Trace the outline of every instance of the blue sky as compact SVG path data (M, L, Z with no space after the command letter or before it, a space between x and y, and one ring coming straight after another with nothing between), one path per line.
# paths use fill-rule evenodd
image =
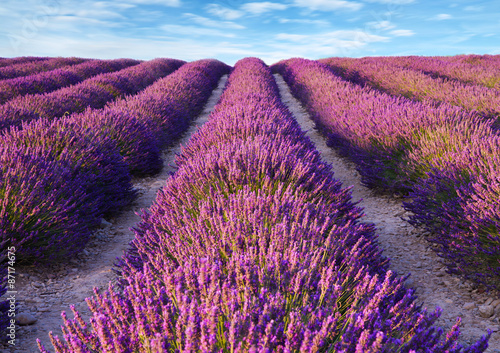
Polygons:
M291 57L303 57L315 59L333 56L347 56L352 57L398 55L452 55L468 53L487 54L500 54L500 5L497 0L473 1L376 0L291 0L271 1L227 0L131 0L109 1L83 0L1 0L0 5L0 57L10 57L30 55L43 56L72 56L98 58L122 58L151 59L157 57L171 57L189 61L205 58L216 58L231 65L245 56L257 56L269 64Z

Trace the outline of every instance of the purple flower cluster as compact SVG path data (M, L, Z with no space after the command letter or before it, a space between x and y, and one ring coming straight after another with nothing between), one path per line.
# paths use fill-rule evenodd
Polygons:
M130 173L158 171L160 166L158 141L147 125L161 119L159 115L151 116L139 110L139 104L134 110L118 109L136 97L130 96L103 110L87 110L83 113L52 121L41 119L4 131L0 140L0 243L16 247L18 262L51 262L67 258L81 251L89 239L92 228L98 224L103 214L116 212L135 196L130 183ZM161 120L172 130L177 125L176 135L186 125L181 119L188 121L199 112L222 74L229 70L228 66L216 60L199 60L185 65L173 74L157 81L148 91L141 92L137 97L158 106L170 106ZM0 328L5 328L7 303L0 302ZM185 106L188 101L191 105L182 113L173 109ZM6 289L0 275L0 297ZM169 122L171 112L175 120Z
M103 74L93 77L75 85L60 89L51 93L20 96L0 106L0 130L10 126L20 126L22 121L29 121L41 118L46 118L50 119L77 112L82 112L88 107L96 109L102 108L110 101L123 96L137 93L158 79L169 74L182 65L184 61L173 59L154 59L116 72Z
M169 145L187 129L191 120L199 114L221 76L229 72L230 67L220 61L211 59L205 59L186 64L167 78L162 80L158 80L155 84L148 87L141 93L123 100L118 100L108 105L110 109L132 114L137 119L147 126L158 140L162 148Z
M94 315L87 324L73 307L75 319L69 319L63 312L65 342L50 334L56 352L205 352L324 352L484 352L489 337L484 337L471 347L463 348L456 342L459 334L458 324L443 338L443 330L432 326L440 312L429 314L416 305L413 290L404 287L403 280L387 270L388 260L382 257L378 249L373 225L358 222L363 212L352 203L350 191L334 178L330 166L324 162L281 101L271 72L260 59L246 58L237 63L229 79L224 93L206 125L201 128L183 149L177 161L179 168L160 191L155 202L136 229L136 238L120 265L123 286L113 287L86 300ZM48 352L40 343L40 352Z
M89 60L79 64L50 71L12 79L0 81L0 105L18 96L29 94L47 93L67 86L76 84L84 80L96 75L120 70L133 65L137 65L137 61L128 59L118 59L114 60Z
M393 65L390 60L377 60L380 58L363 58L359 59L334 57L320 60L319 61L330 66L335 73L355 83L372 87L393 95L399 95L419 101L431 101L436 103L445 102L472 111L476 111L485 117L498 119L500 115L500 91L482 86L467 84L452 80L431 77L422 72Z
M498 90L500 90L500 68L496 69L492 67L484 67L463 62L464 63L443 60L439 57L411 56L401 56L397 57L381 57L373 58L379 61L400 67L404 67L413 70L418 70L435 78L440 78L461 81L459 82L481 85Z
M18 64L32 62L40 62L49 59L49 57L33 57L25 56L25 57L5 58L0 58L0 68L2 67L6 67L6 66Z
M143 122L135 117L137 111L124 112L111 109L100 111L88 110L83 114L55 120L41 119L5 131L0 140L0 193L2 197L0 203L0 239L8 239L9 245L17 248L19 262L51 262L68 256L81 250L89 238L91 228L98 223L102 215L115 212L135 197L131 185L130 169L135 169L127 164L138 159L134 153L147 162L158 157L158 146L151 132ZM222 73L217 77L211 71L220 70L225 64L213 61L213 63L191 63L182 75L169 76L162 81L173 80L182 92L182 87L193 87L189 80L194 77L190 71L189 66L200 76L198 85L208 85L204 89L210 93ZM207 93L197 96L204 88L200 86L198 91L189 91L185 96L179 97L179 103L189 99L197 106ZM163 90L163 102L176 102L176 97ZM168 85L160 80L156 86ZM143 99L148 100L148 94L141 94ZM148 141L140 141L141 137ZM147 156L148 151L153 157Z
M157 81L138 94L115 101L102 110L95 110L89 109L81 114L75 114L70 117L77 125L86 127L93 130L97 134L105 134L114 140L129 169L130 173L134 175L142 175L158 173L161 168L160 149L174 141L182 133L186 130L191 120L198 115L221 76L229 71L229 67L221 62L214 60L200 60L191 63L185 64L178 70L166 77Z
M60 68L66 66L72 65L79 64L89 59L70 57L72 58L65 58L59 57L57 58L50 58L50 59L32 62L20 63L0 68L0 80L6 79L10 79L34 74L41 72L49 71Z
M344 81L321 63L302 59L292 59L275 64L274 69L282 74L294 93L305 105L318 125L329 138L329 144L338 148L356 163L364 182L369 186L392 192L407 193L411 201L405 202L405 207L414 214L409 218L413 224L425 226L433 236L427 239L439 245L437 251L446 260L450 271L460 273L478 282L499 288L500 270L499 256L500 252L500 208L498 204L500 165L496 152L500 147L500 141L492 126L492 121L486 121L476 114L443 104L439 106L412 101L402 97L394 97Z
M495 69L500 70L500 55L490 55L486 54L484 55L470 54L468 55L459 55L453 56L439 57L440 60L451 62L471 64L471 65L481 67L488 69Z

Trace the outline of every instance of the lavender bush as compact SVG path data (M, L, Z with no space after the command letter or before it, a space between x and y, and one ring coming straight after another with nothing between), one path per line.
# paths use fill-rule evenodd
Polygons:
M162 147L169 145L187 129L190 121L200 113L205 103L222 75L229 72L229 66L217 60L205 59L186 64L174 73L150 86L137 95L108 104L110 108L132 114L140 121L150 128Z
M7 79L15 78L52 70L62 67L72 65L79 64L89 59L70 57L72 58L65 58L59 57L57 58L49 58L45 60L40 60L32 62L28 62L11 65L4 67L0 67L0 80Z
M404 287L403 280L387 270L388 261L380 255L372 225L360 223L361 210L352 203L350 193L332 176L331 167L319 159L319 154L280 101L276 84L269 69L258 59L246 58L236 64L221 99L206 125L202 127L178 158L179 169L166 183L154 204L137 227L133 246L121 262L122 286L98 293L87 301L93 313L90 323L85 322L74 308L75 319L70 320L63 313L65 342L50 334L56 352L139 352L202 351L210 352L241 351L311 352L324 351L347 352L481 352L486 349L488 337L484 337L471 347L463 348L457 343L458 323L444 339L442 330L432 326L440 312L428 314L416 305L413 290ZM270 128L275 128L275 139L269 140ZM237 146L244 146L236 157ZM48 351L40 345L41 352Z
M92 195L87 194L87 174L79 172L80 168L76 168L68 152L61 152L56 160L48 147L9 146L3 144L0 150L0 194L2 195L0 207L0 239L16 249L18 263L42 262L59 260L80 251L90 237L90 227L99 221L99 212Z
M41 62L50 58L48 57L37 57L23 56L25 57L5 58L1 58L0 61L0 67L6 67L6 66L18 64L32 62Z
M100 212L104 213L115 212L128 203L134 196L132 189L130 176L127 166L119 152L114 141L104 134L96 134L89 128L70 119L66 118L54 121L43 119L24 125L20 128L13 128L2 136L1 143L11 146L18 146L28 148L42 147L45 154L57 159L62 155L67 154L72 166L79 169L85 176L86 180L85 184L87 192L95 201ZM38 175L41 180L44 175Z

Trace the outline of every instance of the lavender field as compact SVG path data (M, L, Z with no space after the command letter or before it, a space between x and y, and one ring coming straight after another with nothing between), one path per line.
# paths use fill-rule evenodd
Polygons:
M152 60L30 57L0 58L0 238L2 257L0 285L0 350L16 352L319 352L471 352L500 352L500 180L500 55L464 55L448 57L334 57L318 60L290 58L268 66L260 58L246 57L232 67L213 58L189 62L165 57ZM460 318L441 326L442 309L428 310L405 272L394 268L379 238L379 225L367 222L363 208L353 197L353 188L337 179L337 167L328 162L283 98L284 85L297 100L331 150L340 155L374 195L403 202L405 226L412 227L449 276L488 298L468 305L492 326L476 326L481 333L462 337ZM94 289L83 307L74 305L70 314L54 308L65 294L49 288L79 259L88 257L97 236L113 220L133 210L142 192L138 185L161 175L150 203L136 210L141 219L129 226L133 239L116 259L109 259L110 285ZM36 269L49 279L35 285L25 277ZM196 123L208 106L219 84L221 90L202 123ZM167 151L173 151L173 171L163 174L171 161L164 158ZM14 299L21 288L37 298ZM49 309L63 321L44 319ZM44 308L35 315L31 301ZM36 322L38 331L26 329ZM429 271L429 286L435 279Z

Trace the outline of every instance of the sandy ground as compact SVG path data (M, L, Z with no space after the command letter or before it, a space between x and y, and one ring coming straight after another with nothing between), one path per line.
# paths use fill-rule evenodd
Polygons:
M31 268L20 268L16 281L16 285L18 293L19 313L24 312L32 314L37 320L34 324L26 326L18 326L16 346L0 346L0 352L33 353L39 352L36 341L38 337L49 351L54 351L48 333L51 331L62 338L61 326L63 323L60 313L65 310L69 318L74 318L70 307L72 303L87 321L90 312L84 298L93 296L93 287L107 288L110 281L114 281L116 277L112 270L117 258L121 257L134 235L130 228L134 226L140 221L140 217L135 213L143 209L149 208L155 199L157 192L164 184L171 172L175 171L174 161L176 153L180 153L180 144L185 145L193 133L208 120L208 116L220 97L228 75L224 75L209 99L201 115L194 120L192 125L175 146L164 151L162 155L164 166L160 174L148 178L135 179L133 185L139 192L138 198L115 219L108 219L94 235L82 254L66 263L43 269Z
M362 200L359 205L364 208L365 216L362 221L375 223L377 230L380 246L384 251L384 255L391 259L391 269L401 275L412 273L406 284L415 288L419 299L418 303L423 303L423 307L433 311L438 306L444 310L437 324L448 329L455 324L457 316L462 318L461 330L463 343L473 342L487 333L488 328L494 330L487 353L500 352L500 297L491 293L480 293L469 283L464 283L462 279L447 274L437 255L431 250L430 243L426 241L421 230L415 228L401 218L407 218L409 214L402 208L402 200L376 195L369 189L362 185L354 164L345 158L339 156L334 149L327 146L325 138L319 133L309 115L292 94L281 76L276 73L275 77L279 87L282 99L321 154L323 160L331 164L335 177L341 181L345 187L353 186L352 192L354 201ZM494 314L489 318L481 317L479 311L480 306L488 307L493 306ZM484 308L483 311L487 312L489 308Z

